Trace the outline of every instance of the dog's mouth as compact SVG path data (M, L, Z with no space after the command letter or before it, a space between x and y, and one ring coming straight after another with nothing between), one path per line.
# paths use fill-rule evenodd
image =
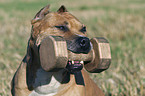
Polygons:
M71 73L77 72L82 70L83 69L84 61L79 61L73 60L71 61L69 60L66 67L66 70L70 72Z

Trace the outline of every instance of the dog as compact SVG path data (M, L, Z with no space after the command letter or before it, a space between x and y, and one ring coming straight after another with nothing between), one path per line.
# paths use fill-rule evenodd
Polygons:
M64 74L66 70L62 69L58 71L54 72L47 72L43 70L40 64L39 53L39 44L40 46L42 40L48 36L60 36L64 38L67 42L67 49L75 53L83 53L87 54L92 48L91 44L86 34L87 34L86 26L83 24L75 17L70 13L67 10L63 5L59 8L57 12L50 12L49 9L49 5L47 5L47 6L41 9L36 15L31 22L32 26L31 34L30 38L28 42L27 52L25 56L15 74L12 80L11 85L11 90L12 96L104 96L104 95L103 91L99 88L89 76L87 72L83 69L81 70L85 85L82 85L76 84L74 75L70 73L70 78L69 82L65 83L63 83L67 78Z

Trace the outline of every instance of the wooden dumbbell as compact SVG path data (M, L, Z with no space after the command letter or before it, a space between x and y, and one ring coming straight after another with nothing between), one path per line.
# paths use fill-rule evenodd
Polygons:
M67 50L67 45L65 40L61 37L52 36L48 36L48 37L44 39L41 43L39 51L40 56L40 60L42 68L46 71L56 71L60 69L65 68L69 60L70 61L83 61L85 65L83 66L85 67L87 71L92 72L100 72L106 69L108 69L109 66L111 61L111 56L109 44L107 40L103 38L94 38L90 40L93 45L93 49L87 54L77 54Z

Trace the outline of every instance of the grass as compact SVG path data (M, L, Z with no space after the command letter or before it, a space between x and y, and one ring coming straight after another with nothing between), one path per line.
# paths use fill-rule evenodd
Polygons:
M106 71L99 74L89 74L105 93L108 96L144 96L145 94L145 54L144 56L145 50L145 32L144 34L145 29L144 24L145 26L145 11L144 13L145 5L145 1L143 0L85 0L81 1L77 0L62 0L64 1L56 0L48 0L50 1L44 0L43 1L37 0L1 0L0 3L0 51L0 84L1 88L0 89L0 96L10 96L10 82L14 74L26 52L27 42L30 35L31 26L30 21L39 10L44 6L51 3L51 10L56 11L60 5L65 5L71 13L77 17L80 21L87 25L88 35L90 38L95 37L100 37L102 36L106 38L110 41L111 50L112 54L112 62L110 68Z

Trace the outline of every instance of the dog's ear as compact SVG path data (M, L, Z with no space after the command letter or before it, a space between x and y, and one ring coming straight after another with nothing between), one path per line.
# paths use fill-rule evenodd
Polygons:
M62 5L58 10L57 12L59 13L68 12L64 5Z
M32 19L31 24L33 24L38 21L42 19L43 17L49 13L49 9L50 5L48 5L44 7L35 15L34 19Z

